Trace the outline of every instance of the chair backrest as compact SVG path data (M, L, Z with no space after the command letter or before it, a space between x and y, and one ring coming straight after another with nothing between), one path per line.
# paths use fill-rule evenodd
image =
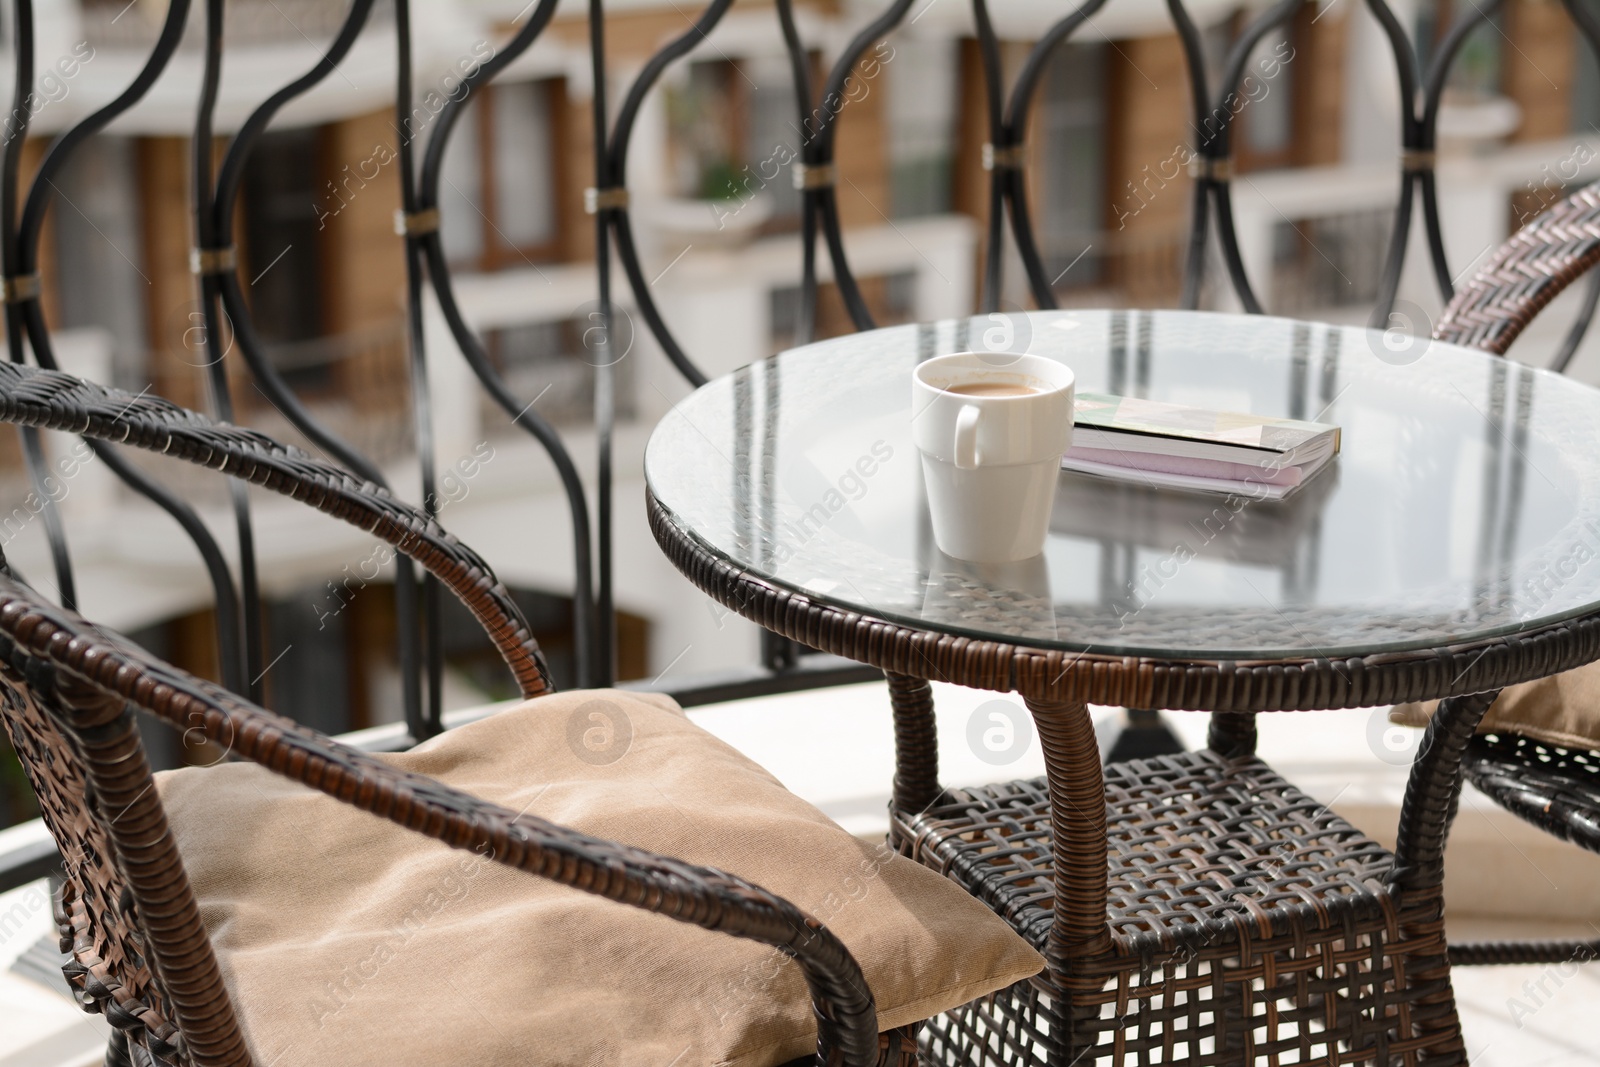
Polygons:
M1449 302L1434 331L1435 338L1503 355L1532 319L1568 286L1600 262L1600 182L1586 186L1535 218L1500 247ZM1591 275L1591 287L1585 316L1594 314L1598 275ZM1564 348L1568 359L1577 346L1574 341ZM1565 359L1557 369L1565 370Z
M217 423L159 397L109 389L62 372L42 370L15 363L0 363L0 420L27 428L65 430L99 442L116 442L229 473L235 479L288 497L375 535L405 557L415 560L459 598L484 628L511 669L523 696L534 696L553 688L545 661L518 606L481 557L444 530L434 518L338 465L320 460L257 431Z

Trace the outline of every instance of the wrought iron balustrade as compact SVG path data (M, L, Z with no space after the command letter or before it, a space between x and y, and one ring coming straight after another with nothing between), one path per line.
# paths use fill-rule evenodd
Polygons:
M558 0L540 0L523 12L431 120L425 141L414 134L413 4L354 0L324 29L332 36L321 59L263 99L224 148L214 131L226 45L261 39L225 0L170 0L159 28L119 29L107 3L84 6L90 39L149 46L143 68L116 98L54 140L35 171L25 178L23 148L37 89L33 0L13 0L6 37L14 53L15 83L0 178L0 253L8 296L5 313L10 356L52 368L57 361L38 293L44 219L62 169L82 143L140 102L179 51L193 43L205 60L192 138L193 263L204 329L211 414L229 421L247 405L235 388L245 380L306 443L376 484L396 439L416 447L426 505L436 502L435 431L427 370L429 362L464 358L487 400L545 450L561 481L573 536L572 584L579 679L595 687L615 680L613 434L619 415L619 369L608 355L615 333L614 271L627 284L635 317L687 383L699 386L707 376L667 324L638 245L626 176L645 98L670 68L704 47L733 0L714 0L646 62L617 95L605 44L605 0L588 1L593 178L583 200L556 204L556 212L588 211L594 232L595 342L592 382L583 393L597 431L596 480L587 486L557 426L532 405L531 380L512 371L462 310L439 224L445 162L467 104L551 32ZM1206 293L1227 291L1249 312L1270 308L1289 314L1362 299L1375 326L1386 326L1395 306L1414 217L1420 217L1429 269L1444 299L1463 265L1446 259L1436 174L1440 109L1450 73L1473 29L1498 16L1506 0L1467 7L1424 64L1387 0L1363 0L1388 41L1401 105L1393 208L1315 221L1315 232L1340 251L1336 270L1361 274L1361 284L1344 291L1286 235L1270 287L1249 276L1235 222L1235 102L1255 48L1293 20L1308 0L1280 0L1245 22L1219 62L1209 58L1204 36L1184 0L1165 0L1186 63L1193 157L1188 224L1169 235L1106 237L1094 252L1041 241L1026 179L1032 121L1049 61L1109 0L1087 0L1042 34L1010 81L987 0L970 0L983 85L987 202L978 306L987 312L1002 308L1007 260L1020 264L1032 303L1045 308L1095 301L1113 276L1139 301L1197 307ZM378 16L387 20L395 49L394 124L407 282L404 326L382 339L383 354L274 349L263 341L240 280L234 210L263 133L284 108L330 77ZM799 288L785 297L784 330L796 344L816 336L822 285L834 286L853 329L874 327L873 303L853 267L839 203L839 122L870 50L915 19L912 0L886 0L819 69L814 59L825 42L804 39L793 0L772 0L771 17L783 42L796 106ZM194 543L214 590L220 668L226 685L257 700L267 662L250 502L240 485L230 485L235 565L182 496L108 445L96 445L97 454L133 489L165 511ZM406 731L395 743L427 737L442 728L439 590L402 560L396 581ZM866 678L865 672L768 638L762 666L680 693L688 701ZM320 408L314 378L336 364L375 377L387 428L376 438ZM45 509L55 580L69 606L75 601L70 534L56 508ZM1562 0L1579 36L1600 56L1600 17L1580 0ZM457 351L426 344L425 307L431 299L441 312ZM38 434L23 430L22 449L35 482L44 475ZM1596 279L1565 353L1580 342L1600 291ZM0 890L34 867L0 870ZM1071 275L1078 254L1087 255L1084 285Z

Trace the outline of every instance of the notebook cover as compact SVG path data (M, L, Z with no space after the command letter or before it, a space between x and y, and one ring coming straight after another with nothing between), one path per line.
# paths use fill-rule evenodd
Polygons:
M1339 449L1339 427L1328 424L1242 413L1222 412L1204 408L1095 393L1077 393L1075 400L1075 425L1104 431L1211 443L1281 453L1303 446L1325 434L1332 434L1334 453Z

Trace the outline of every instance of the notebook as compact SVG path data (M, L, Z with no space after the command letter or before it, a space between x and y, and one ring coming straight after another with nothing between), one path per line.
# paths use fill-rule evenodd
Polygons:
M1170 488L1245 495L1260 499L1282 499L1291 495L1339 452L1341 437L1339 426L1095 393L1081 393L1076 396L1073 445L1062 461L1065 470Z

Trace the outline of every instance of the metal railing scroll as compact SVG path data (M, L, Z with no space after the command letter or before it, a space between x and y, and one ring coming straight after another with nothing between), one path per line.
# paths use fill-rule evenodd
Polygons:
M596 615L593 588L593 537L586 494L575 463L556 429L533 409L533 402L518 398L492 363L485 344L460 311L438 221L445 152L468 102L533 44L554 16L557 0L542 0L505 44L498 48L493 56L463 78L463 92L446 100L436 119L425 151L415 194L418 215L432 220L418 235L419 250L426 264L427 278L461 354L490 398L512 419L513 423L540 443L556 468L568 504L574 539L574 622L577 633L577 675L585 686L609 685L611 674L598 652L601 621Z
M6 135L3 182L12 192L6 196L4 256L7 325L11 359L22 360L25 353L13 323L18 323L39 366L56 370L58 365L42 308L37 273L46 212L58 193L56 179L74 152L91 137L142 100L165 69L182 39L190 8L189 0L172 0L152 52L135 78L118 96L55 139L42 158L14 227L15 194L20 178L20 149L26 135L34 91L31 75L34 51L32 0L16 0L13 41L19 78ZM92 451L119 479L167 513L193 542L205 567L215 600L220 668L224 684L241 693L248 687L238 594L222 550L194 510L180 498L128 462L113 446L90 440ZM64 534L56 524L46 527L64 603L71 604L72 578ZM47 472L39 449L30 446L25 458L37 490ZM49 515L54 509L53 495L42 492Z
M814 239L815 226L820 225L834 271L834 280L856 330L873 329L875 322L850 265L844 245L837 194L838 172L836 154L838 121L847 98L847 81L867 50L897 27L911 9L911 0L892 0L884 12L857 32L834 63L815 106L796 83L802 130L802 166L798 173L803 192L802 208L808 245ZM802 331L808 334L814 330L817 282L814 258L808 257L802 279L802 305L813 318L802 321ZM805 57L795 53L797 38L785 31L792 67L800 69Z
M277 371L258 332L237 270L225 269L215 273L216 300L206 300L207 335L221 336L226 326L260 391L287 420L327 455L370 483L389 488L379 467L322 424L309 411ZM214 180L210 221L220 248L235 249L236 208L248 161L262 134L281 109L322 82L344 59L367 24L374 0L355 0L325 53L311 69L278 90L253 111L231 140ZM421 740L439 731L441 713L437 680L443 665L437 655L428 656L424 665L416 568L408 557L397 555L395 590L403 715L412 736ZM422 685L425 667L429 700L423 702ZM437 647L436 635L429 648Z
M1230 45L1214 92L1202 32L1181 0L1167 0L1168 13L1182 48L1192 111L1193 184L1180 307L1197 308L1205 276L1213 220L1221 262L1234 295L1249 314L1264 310L1246 271L1233 218L1232 189L1235 175L1232 133L1238 95L1252 51L1272 31L1289 25L1301 8L1318 0L1281 0L1256 16ZM1420 69L1414 40L1385 0L1367 0L1367 6L1388 41L1394 62L1402 111L1398 138L1400 150L1400 190L1370 325L1382 329L1391 324L1418 199L1426 238L1426 252L1440 297L1447 302L1454 288L1440 220L1436 174L1439 118L1451 73L1470 34L1500 15L1505 0L1469 5L1442 37L1425 70ZM1038 248L1025 188L1028 119L1049 57L1103 7L1106 0L1089 0L1044 33L1032 48L1006 100L1000 50L986 0L973 0L974 21L985 83L990 141L984 152L990 179L989 215L979 307L987 313L998 309L1001 297L1005 215L1035 303L1044 309L1059 306ZM1565 368L1583 337L1600 297L1600 275L1595 276L1579 313L1552 366ZM1562 1L1585 45L1600 60L1600 17L1578 0Z
M442 233L440 189L453 134L470 103L548 31L558 0L542 0L524 12L436 115L424 145L411 125L413 17L409 0L394 0L395 106L406 276L407 358L425 507L435 508L433 438L427 360L454 357L424 350L424 297L431 294L462 357L488 397L545 450L559 477L573 533L573 595L578 680L588 686L615 680L612 441L617 419L612 263L627 281L631 302L676 371L693 387L707 380L701 364L674 336L646 276L631 210L626 170L646 100L672 65L686 60L723 23L733 0L711 0L643 63L610 112L605 0L587 3L595 173L585 204L594 221L594 267L601 341L594 362L597 480L590 488L558 430L509 385L459 300ZM214 120L227 38L224 0L204 0L201 40L205 68L195 118L192 166L194 265L206 326L205 378L217 417L233 417L228 355L306 440L360 477L384 485L380 466L319 420L275 367L251 312L236 253L236 210L262 136L285 108L331 76L373 24L374 0L352 0L317 62L260 102L213 166ZM803 38L794 0L775 0L773 12L793 86L801 138L793 175L799 196L799 341L817 333L821 244L849 321L858 330L874 326L873 311L850 261L840 209L838 131L851 81L868 50L906 24L913 0L884 0L818 68L816 46ZM1192 121L1193 179L1179 303L1197 307L1208 272L1218 269L1246 311L1263 310L1240 248L1233 207L1237 99L1255 49L1272 33L1290 27L1310 0L1280 0L1256 14L1234 37L1220 60L1208 59L1205 36L1182 0L1165 0L1183 60ZM0 242L11 358L56 363L38 292L39 249L58 176L75 149L143 98L184 39L191 4L173 0L144 67L118 97L53 142L23 198L20 173L34 79L33 0L13 0L17 81L0 176ZM985 98L988 217L978 301L984 311L1000 307L1006 239L1014 243L1033 304L1057 306L1027 187L1029 139L1051 62L1106 6L1108 0L1085 0L1040 34L1007 87L1001 45L988 0L972 0L973 30ZM1387 326L1395 305L1413 217L1420 211L1431 272L1442 297L1452 290L1436 191L1437 127L1451 72L1470 34L1501 12L1504 0L1469 9L1447 30L1424 70L1406 28L1384 0L1365 4L1387 39L1401 96L1400 183L1371 321ZM264 650L249 501L235 484L231 504L239 549L237 577L192 507L106 446L94 445L109 467L178 522L197 546L214 591L221 667L227 685L259 698ZM413 738L438 730L442 659L437 588L400 559L396 588L405 719ZM67 541L55 504L43 492L45 526L63 600L75 599ZM1584 43L1600 57L1600 18L1579 0L1562 0ZM1597 278L1555 362L1565 367L1600 302ZM795 665L798 649L770 640L764 647L766 666L780 672ZM37 435L23 433L25 459L36 484L48 474Z

